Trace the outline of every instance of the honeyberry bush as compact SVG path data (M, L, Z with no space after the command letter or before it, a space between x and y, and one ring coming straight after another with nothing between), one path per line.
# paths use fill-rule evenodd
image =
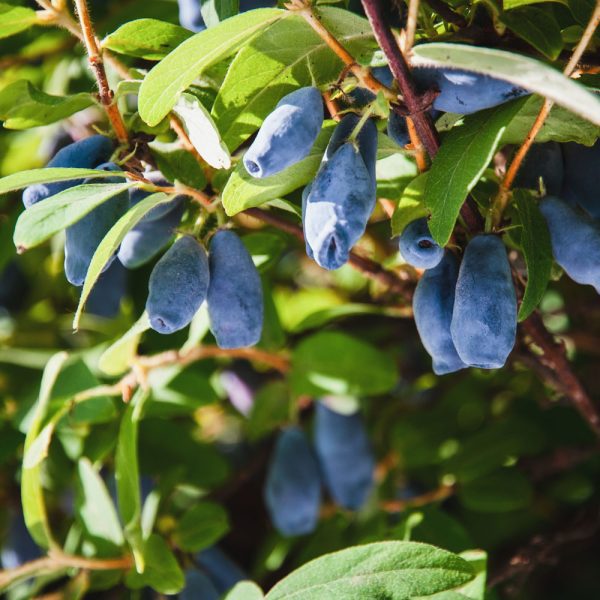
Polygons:
M340 0L274 2L245 0L86 2L0 2L0 391L0 590L10 599L40 597L245 599L592 598L598 595L598 377L600 235L597 172L600 160L598 5L581 0L480 2Z

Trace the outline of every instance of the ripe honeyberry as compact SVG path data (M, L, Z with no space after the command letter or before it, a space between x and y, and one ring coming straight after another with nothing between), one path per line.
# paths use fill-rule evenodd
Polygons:
M105 236L120 217L127 211L128 203L128 193L124 191L110 198L95 208L77 222L66 229L64 266L67 280L75 286L83 285L92 258L98 246ZM84 180L84 183L120 183L123 179L110 177L99 179L92 178ZM97 167L98 170L120 171L119 167L113 163L105 163ZM114 255L107 261L104 271L108 268L116 256Z
M178 600L218 600L221 596L207 575L195 568L190 568L185 571L185 586L177 596Z
M440 247L431 235L426 218L420 218L408 224L403 231L399 239L399 249L402 256L407 263L417 268L431 269L437 265L441 261L444 254L444 248Z
M249 174L256 178L263 178L277 173L303 159L308 155L321 129L324 116L322 97L318 89L314 87L304 87L284 96L264 121L254 141L243 158L244 165Z
M86 306L86 311L97 316L107 318L113 318L119 313L121 302L126 293L127 275L127 271L118 260L112 262L108 269L100 275L87 299Z
M212 546L198 553L195 557L197 563L207 574L213 585L220 595L224 594L237 584L238 582L248 578L247 574L228 556L217 546Z
M179 14L179 21L181 26L194 32L199 32L205 30L206 26L201 11L201 0L178 0Z
M261 279L249 253L240 239L233 231L220 230L214 236L211 242L209 255L210 273L210 284L208 292L208 308L211 330L220 348L237 348L255 345L260 340L263 323L263 296Z
M360 119L355 114L347 114L338 125L329 143L319 170L306 195L303 210L304 215L303 224L308 253L322 267L328 269L338 269L348 261L350 250L363 234L376 202L375 166L377 146L377 129L371 120L366 122L354 142L347 140Z
M418 282L413 299L413 310L415 323L423 345L432 358L434 374L441 375L459 370L467 367L460 358L457 352L450 332L455 295L455 288L458 276L458 261L451 252L446 251L440 263L434 268L425 271Z
M587 215L572 207L562 200L555 197L547 196L540 204L540 209L546 220L550 234L553 254L556 261L573 280L579 283L592 285L600 294L600 224Z
M600 219L600 199L598 195L598 174L597 170L600 164L600 141L590 147L574 143L566 143L562 145L564 160L564 179L562 192L549 195L558 195L566 201L573 205L580 205L593 219Z
M469 242L460 267L456 288L451 328L451 335L458 354L463 362L470 366L488 369L499 368L503 366L515 343L517 316L516 297L506 250L500 238L494 235L478 235Z
M109 158L113 145L110 139L101 135L95 135L70 144L59 151L47 164L47 168L95 168ZM24 190L22 198L26 209L38 202L56 194L64 190L81 184L84 181L80 179L60 182L31 185Z
M554 142L546 142L548 143L533 144L528 153L521 167L515 180L515 187L522 187L535 190L539 190L539 180L542 179L547 195L559 195L563 186L564 174L563 154L560 143Z
M316 402L314 442L316 452L323 475L325 484L335 502L347 509L354 510L359 509L366 501L373 487L375 462L371 446L362 416L359 412L349 415L342 415L330 409L321 402Z
M281 432L277 440L269 466L264 492L266 504L272 521L277 530L285 536L294 536L307 534L313 531L317 525L321 500L321 483L318 463L305 435L298 427L291 427Z
M149 292L146 307L151 327L159 333L168 334L180 330L188 325L206 297L209 283L208 260L204 249L193 237L185 235L176 241L154 266L149 279Z

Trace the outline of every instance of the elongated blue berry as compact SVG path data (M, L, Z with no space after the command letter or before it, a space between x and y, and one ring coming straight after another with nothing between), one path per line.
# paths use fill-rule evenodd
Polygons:
M553 254L556 261L575 282L592 285L600 294L600 224L587 215L579 211L560 199L549 196L542 200L539 206L542 213L546 220L550 234Z
M95 168L109 158L113 145L110 139L101 135L95 135L70 144L57 152L47 165L48 168ZM26 209L38 202L69 188L81 184L84 180L71 180L61 182L40 184L36 184L28 187L24 190L22 198Z
M128 207L128 193L124 191L110 198L95 208L81 219L66 229L64 266L67 280L75 286L83 285L92 258L98 246L105 236L117 221L126 211ZM120 183L122 178L110 178L86 179L84 183ZM105 163L97 167L98 170L121 171L114 163ZM107 261L104 271L110 266L116 255L114 255Z
M201 0L178 0L179 14L179 21L181 26L194 32L198 32L203 31L206 27L201 11Z
M222 596L215 587L208 576L195 568L191 568L185 571L185 587L177 596L178 600L218 600Z
M470 71L435 67L417 67L412 71L418 85L423 89L437 88L439 93L433 102L433 108L441 111L462 114L468 114L492 107L529 93L525 90L507 81Z
M564 163L564 178L562 192L550 192L550 195L557 195L573 205L580 205L593 219L600 219L600 197L598 191L598 169L600 165L600 141L590 147L574 143L562 144Z
M305 158L309 153L321 129L324 116L322 98L318 89L313 87L305 87L290 93L280 100L273 111L264 121L254 141L243 158L245 168L252 177L261 178L275 174Z
M151 327L159 333L168 334L180 330L188 325L206 297L209 283L208 260L204 249L192 236L183 236L176 241L154 266L149 281L149 293L146 305Z
M266 504L272 521L277 530L285 536L294 536L307 534L313 531L317 525L321 500L321 483L318 462L305 435L298 427L291 427L281 432L276 443L269 467L264 491Z
M106 318L113 318L119 313L121 302L126 293L127 277L127 272L123 266L119 261L113 261L109 268L101 274L88 297L86 305L86 311L91 314Z
M220 595L224 594L237 584L238 582L248 578L247 574L226 554L217 546L213 546L196 554L196 561L201 568L206 572L213 585Z
M441 375L462 369L467 367L458 355L450 332L454 304L455 290L459 269L457 260L451 252L446 251L442 259L436 267L426 270L421 277L416 287L413 299L413 310L415 323L423 345L432 358L433 370L437 375Z
M347 141L358 121L357 115L349 114L338 125L329 143L320 168L311 186L304 205L304 216L303 223L306 243L310 250L309 254L322 267L328 269L336 269L344 265L348 260L350 251L363 234L376 202L375 167L377 144L377 131L373 122L369 120L364 125L354 142Z
M169 202L155 206L145 214L139 223L147 223L160 219L181 203L183 199L181 196L177 196ZM146 198L154 193L136 187L129 190L129 197L130 207L134 206ZM173 185L165 179L160 172L156 171L144 174L144 178L159 186L169 187Z
M316 402L314 444L326 487L336 503L350 510L357 510L365 503L372 489L374 480L375 460L364 422L360 413L342 415L330 409L321 402Z
M179 225L185 208L180 198L177 203L171 210L159 218L146 222L142 221L126 234L119 248L118 257L122 264L129 269L134 269L148 262L162 250L174 236L176 229Z
M515 343L517 316L516 297L506 250L500 238L493 235L480 235L473 238L467 246L460 268L456 288L451 328L452 339L462 361L467 365L488 369L498 368L503 366Z
M526 157L521 167L515 180L515 187L523 187L531 189L538 190L540 179L542 179L547 195L559 195L563 186L564 177L563 154L560 143L554 142L546 142L548 143L533 144Z
M208 308L211 330L220 348L237 348L255 345L261 339L264 309L262 287L260 277L251 257L239 237L232 231L220 230L214 236L211 242L209 258L211 279L208 294Z
M444 254L444 249L438 245L431 235L426 218L422 218L409 223L405 228L399 238L399 249L405 261L412 266L419 268L430 269L436 266L441 261Z

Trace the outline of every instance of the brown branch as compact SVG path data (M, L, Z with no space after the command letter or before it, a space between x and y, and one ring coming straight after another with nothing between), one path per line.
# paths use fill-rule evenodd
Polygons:
M442 501L452 496L455 492L455 487L450 485L441 485L440 487L415 497L404 500L390 500L381 502L380 507L387 512L400 512L410 508L416 508L436 502Z
M355 268L360 271L366 276L383 284L392 292L400 294L406 302L411 302L413 290L409 282L401 279L399 275L384 268L378 263L353 251L350 254L349 263ZM262 210L257 208L252 208L244 211L244 213L262 221L290 234L300 241L304 243L304 236L301 228L269 211Z
M88 61L97 81L100 101L104 108L110 122L119 142L124 143L128 143L128 134L121 114L118 107L114 101L114 95L109 85L104 67L101 51L93 29L87 5L85 0L75 0L75 3L80 23L83 36L83 42L88 55Z

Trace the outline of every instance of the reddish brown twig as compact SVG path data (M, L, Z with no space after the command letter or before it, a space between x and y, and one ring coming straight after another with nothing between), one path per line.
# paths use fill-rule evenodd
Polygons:
M88 8L85 0L75 0L75 3L80 23L83 36L83 40L88 56L88 61L97 81L98 87L98 93L100 101L105 110L117 138L122 143L128 143L128 134L121 114L118 107L114 101L114 96L108 82L100 49L93 28L89 14Z

